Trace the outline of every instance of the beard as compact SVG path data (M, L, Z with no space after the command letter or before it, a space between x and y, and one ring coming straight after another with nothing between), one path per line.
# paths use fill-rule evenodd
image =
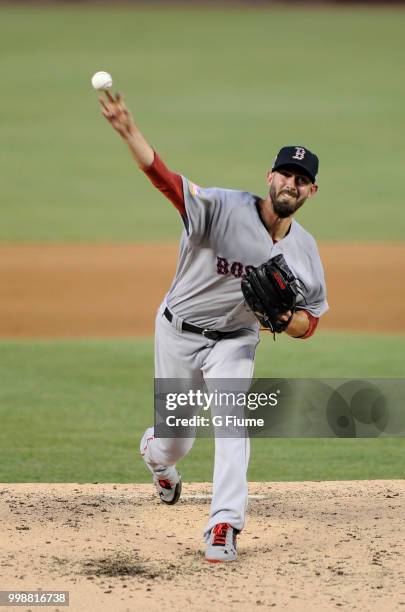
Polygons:
M283 192L277 195L276 189L274 185L271 185L269 194L272 202L274 211L279 218L286 218L292 215L301 207L305 200L305 198L297 199L296 195L290 192Z

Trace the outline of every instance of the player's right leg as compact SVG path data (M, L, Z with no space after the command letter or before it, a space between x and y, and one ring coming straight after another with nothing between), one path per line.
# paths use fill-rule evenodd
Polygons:
M185 379L192 382L201 383L202 378L199 351L201 338L194 334L184 334L173 327L163 315L163 310L162 306L158 312L155 329L155 379ZM181 477L176 467L176 463L190 451L194 442L193 430L189 429L186 437L179 438L173 437L157 437L152 426L145 431L141 441L140 448L141 454L148 468L152 472L154 484L163 503L174 504L179 499L181 490ZM189 418L193 416L192 406L188 413ZM200 411L198 405L195 409L195 415Z

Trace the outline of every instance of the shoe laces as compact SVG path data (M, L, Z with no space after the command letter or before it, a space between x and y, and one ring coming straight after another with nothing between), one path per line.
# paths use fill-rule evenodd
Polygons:
M226 537L228 529L232 529L231 525L227 523L218 523L213 529L213 540L212 544L217 546L219 545L224 546L226 542Z

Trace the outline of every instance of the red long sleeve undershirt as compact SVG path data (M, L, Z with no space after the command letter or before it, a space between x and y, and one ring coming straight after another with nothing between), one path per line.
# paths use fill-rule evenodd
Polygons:
M182 216L186 215L185 203L184 199L182 179L180 175L169 170L155 151L153 163L148 167L143 170L154 186L164 194L173 204Z
M182 217L186 217L186 213L182 179L180 175L169 170L156 152L154 152L154 159L151 165L143 170L154 186L168 198L179 212ZM319 319L306 310L301 310L307 315L309 323L309 327L306 333L298 339L307 339L313 335L318 324Z

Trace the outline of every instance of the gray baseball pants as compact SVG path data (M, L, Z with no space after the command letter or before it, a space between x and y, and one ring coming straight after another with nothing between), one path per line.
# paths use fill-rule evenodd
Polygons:
M223 379L234 378L249 383L253 373L255 351L259 340L257 331L252 329L244 329L218 341L210 340L199 334L181 331L181 320L174 315L171 323L163 315L166 304L162 303L156 318L155 339L155 378L185 378L197 383L204 379L208 392L215 390L210 387L210 379ZM215 455L213 481L213 494L209 519L204 532L206 534L218 523L228 523L240 531L244 525L248 494L247 479L250 445L248 437L216 437L215 442ZM153 469L160 469L173 465L190 451L194 442L194 438L155 438L153 427L147 429L141 441L140 447L144 458ZM201 407L190 407L190 417L199 412ZM211 410L212 417L216 410L214 406Z

